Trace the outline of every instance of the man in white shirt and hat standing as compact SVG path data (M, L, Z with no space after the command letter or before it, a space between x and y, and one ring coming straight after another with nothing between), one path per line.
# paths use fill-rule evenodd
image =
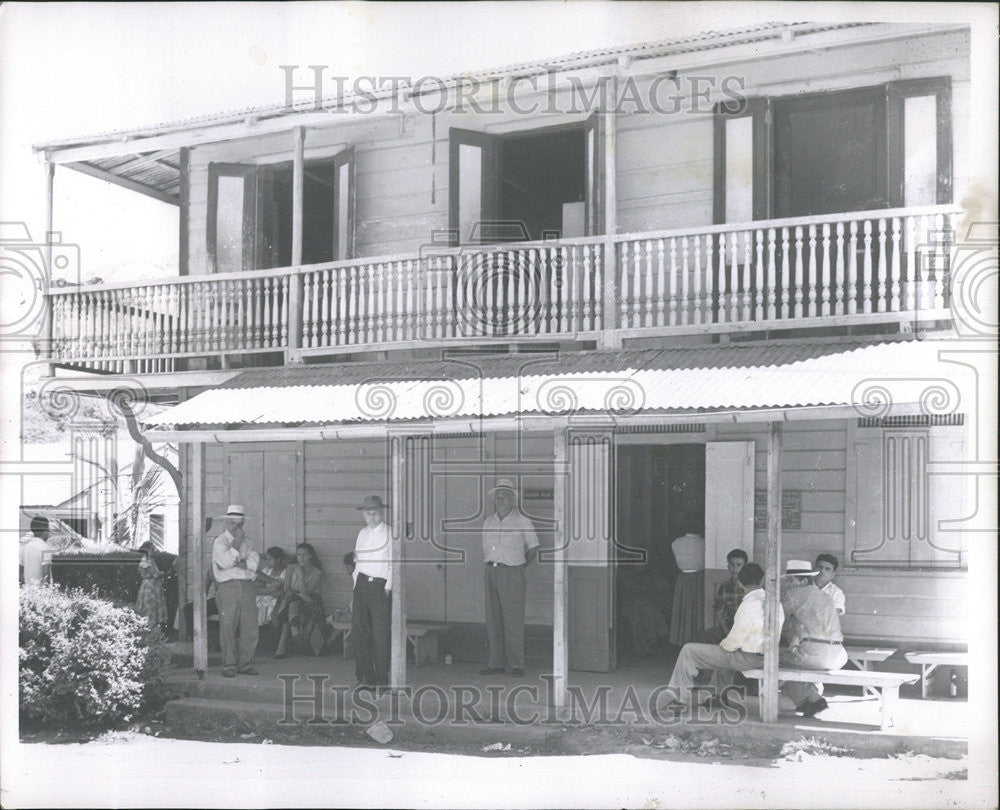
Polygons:
M515 508L516 500L514 485L510 479L501 478L493 489L495 510L483 523L483 544L485 565L485 600L488 649L488 666L479 673L487 675L502 673L507 668L514 677L524 676L524 633L527 566L536 558L539 542L533 523Z
M358 534L354 554L352 621L351 637L354 647L358 687L385 689L389 684L391 655L392 575L392 539L388 524L384 521L384 512L387 506L379 495L369 495L357 509L362 512L366 525Z
M223 677L233 677L237 674L257 675L258 671L252 664L258 641L258 619L254 581L260 561L259 555L253 548L243 529L246 515L243 506L235 504L228 507L225 517L226 529L214 539L212 558L212 571L216 584L216 602L220 616L220 641L223 659Z

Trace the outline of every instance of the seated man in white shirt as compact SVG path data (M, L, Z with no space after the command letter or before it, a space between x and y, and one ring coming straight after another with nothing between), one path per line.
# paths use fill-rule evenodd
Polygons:
M736 612L732 630L719 644L687 643L682 648L667 687L673 698L669 708L674 711L688 707L695 680L700 670L711 669L716 688L716 694L721 702L726 703L725 688L732 685L735 672L763 667L764 633L764 572L756 563L747 563L736 576L746 592ZM785 617L779 604L779 630Z
M838 615L843 615L846 611L846 599L843 590L833 582L836 572L839 567L839 561L834 555L825 553L817 556L813 568L819 572L815 579L816 587L829 596L833 602Z

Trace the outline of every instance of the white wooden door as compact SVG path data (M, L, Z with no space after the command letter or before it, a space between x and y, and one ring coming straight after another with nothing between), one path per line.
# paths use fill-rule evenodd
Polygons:
M705 569L723 569L727 567L726 555L733 548L742 548L752 560L753 554L754 486L754 459L755 445L753 441L711 442L706 444L705 530Z

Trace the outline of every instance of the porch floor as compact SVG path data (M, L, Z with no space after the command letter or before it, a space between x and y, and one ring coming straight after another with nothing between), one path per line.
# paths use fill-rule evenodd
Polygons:
M176 643L172 682L190 697L168 705L168 712L189 711L241 715L241 706L249 719L287 719L285 703L290 674L297 700L294 709L295 720L307 720L314 710L314 683L322 684L322 718L327 721L349 716L352 722L369 724L377 717L394 717L408 725L432 727L440 735L446 727L486 725L495 730L525 734L547 732L571 722L548 706L548 666L528 666L525 677L479 675L483 663L465 662L407 665L407 678L412 697L399 697L397 708L390 708L390 697L356 699L351 690L355 682L354 661L336 653L320 656L301 656L275 660L265 653L254 661L260 675L222 678L220 654L210 653L208 670L200 680L191 667L191 644ZM879 730L879 699L863 697L849 689L825 690L829 708L820 717L809 719L783 712L775 725L760 722L758 697L747 696L744 701L745 713L728 717L718 711L672 721L662 712L668 698L657 690L668 682L672 661L652 663L628 663L609 673L570 671L570 688L577 690L574 703L576 723L615 726L657 726L676 733L698 731L733 741L743 738L780 741L816 737L847 748L858 747L887 754L906 748L922 753L957 756L967 748L967 701L901 698L895 709L895 727L885 734ZM330 687L342 690L338 700ZM323 676L322 682L308 676Z

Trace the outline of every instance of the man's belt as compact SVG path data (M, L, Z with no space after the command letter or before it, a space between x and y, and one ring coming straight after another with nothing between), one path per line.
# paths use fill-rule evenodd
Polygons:
M819 639L810 637L806 637L801 639L802 642L811 642L832 645L840 645L844 642L841 640L831 640Z
M387 582L386 578L377 577L373 577L366 574L359 574L359 578L361 578L371 583L381 582L383 585Z
M499 562L491 561L486 561L485 565L492 567L512 567L516 568L518 567L522 567L523 564L511 565Z

